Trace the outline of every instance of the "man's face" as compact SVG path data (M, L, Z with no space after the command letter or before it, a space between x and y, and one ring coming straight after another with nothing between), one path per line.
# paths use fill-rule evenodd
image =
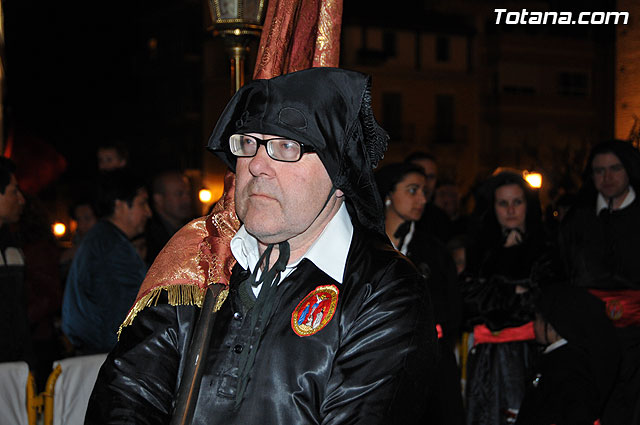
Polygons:
M120 168L124 167L126 164L126 160L119 155L116 149L112 148L100 148L97 153L98 161L98 167L100 171L109 171Z
M429 159L418 159L411 162L423 168L426 178L425 190L426 190L427 201L430 201L432 198L434 193L437 180L437 164L433 160Z
M81 204L75 207L74 215L75 215L77 223L76 234L81 237L85 235L97 222L97 219L92 209L89 205L85 204Z
M593 176L594 185L598 191L607 199L615 199L620 197L626 195L629 187L629 179L626 170L618 157L612 153L608 152L595 155L592 162Z
M131 238L144 232L146 222L151 217L151 211L148 202L148 195L146 189L139 189L130 206L125 202L119 200L115 202L122 202L124 210L123 218L126 224L127 230L125 233Z
M269 157L264 146L260 146L255 157L247 158L237 158L235 199L237 215L244 224L248 232L264 244L278 243L304 234L311 226L320 224L316 220L323 207L332 187L331 179L316 153L305 153L298 162L278 162ZM273 135L251 134L264 139L279 137Z
M458 213L459 205L459 195L458 190L456 186L452 184L446 184L441 186L436 189L434 199L434 203L446 213L452 219L456 217Z
M25 205L25 200L20 190L19 190L15 176L12 173L9 184L5 188L4 194L0 193L0 225L18 222Z
M174 220L181 221L191 217L192 213L191 202L191 195L189 183L186 177L175 174L166 176L163 181L164 192L154 194L154 200L156 209L161 215L165 215Z

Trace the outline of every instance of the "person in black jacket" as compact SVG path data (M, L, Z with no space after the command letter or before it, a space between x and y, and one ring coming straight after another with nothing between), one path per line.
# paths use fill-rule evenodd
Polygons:
M376 171L375 176L379 191L385 205L385 228L387 235L395 247L409 258L418 268L427 281L427 285L434 305L434 312L439 334L439 360L435 379L437 383L428 400L428 423L447 424L464 424L464 412L461 395L460 376L454 353L455 344L458 339L461 317L461 303L455 265L445 246L437 239L424 231L419 222L426 203L427 181L422 167L409 163L388 164Z
M546 346L528 383L517 420L516 425L593 425L601 417L606 402L611 394L620 360L620 349L612 325L606 316L605 305L602 301L582 288L559 284L541 285L536 301L536 317L534 328L537 342Z
M463 300L463 314L467 328L473 330L474 346L469 355L467 366L467 424L500 425L513 423L524 395L525 384L535 353L533 326L533 305L531 301L531 290L537 285L533 275L550 250L542 226L540 206L536 193L521 176L511 172L503 171L489 178L480 189L472 218L475 223L468 252L466 269L461 276L461 289Z
M25 258L16 232L9 228L19 221L25 206L25 199L20 190L15 176L16 166L10 159L0 156L0 362L10 362L22 360L33 363L33 357L32 344L27 316L27 291L25 285Z
M579 192L576 205L567 215L560 228L560 246L569 280L574 285L586 288L606 303L608 315L615 327L616 333L623 346L623 364L615 391L602 418L602 424L640 424L640 360L640 262L637 257L640 250L640 200L637 195L640 188L640 152L627 141L610 141L599 144L592 149L583 176L583 185Z
M195 400L193 424L396 424L418 424L425 408L423 401L430 385L436 354L436 331L427 287L413 265L393 249L384 235L382 208L372 171L384 152L388 138L372 116L369 76L336 68L314 68L264 80L255 80L239 90L221 115L208 145L235 173L235 210L243 225L231 241L231 250L238 263L232 269L227 298L217 313ZM175 235L149 272L136 304L121 330L120 340L102 367L88 407L86 424L123 423L168 424L185 365L185 354L199 311L200 296L209 282L220 282L215 266L225 260L211 253L218 240L209 237L216 229L224 233L216 207L210 216L193 221ZM224 205L234 205L227 194Z

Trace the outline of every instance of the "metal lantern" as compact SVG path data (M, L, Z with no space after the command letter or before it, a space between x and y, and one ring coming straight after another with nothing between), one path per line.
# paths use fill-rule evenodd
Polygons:
M249 44L252 39L260 37L266 4L266 0L209 0L209 6L212 22L211 29L214 35L219 35L223 37L231 59L231 70L232 92L235 93L244 83L244 61L249 49Z

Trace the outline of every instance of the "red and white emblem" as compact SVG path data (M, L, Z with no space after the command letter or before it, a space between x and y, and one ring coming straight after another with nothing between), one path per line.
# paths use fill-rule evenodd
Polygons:
M291 325L294 332L299 336L303 337L313 335L322 329L330 321L334 314L337 306L339 290L335 285L327 285L317 287L304 298L293 311L291 319Z
M616 300L609 300L606 304L606 308L607 314L612 321L620 320L622 318L624 311L624 306L620 301Z

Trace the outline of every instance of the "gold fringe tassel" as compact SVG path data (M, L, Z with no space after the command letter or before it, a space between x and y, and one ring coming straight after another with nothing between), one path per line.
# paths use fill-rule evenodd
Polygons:
M226 301L229 291L229 289L227 285L219 294L217 298L216 303L214 307L214 312L217 313L220 309L225 301Z
M162 291L166 291L168 295L168 303L173 306L184 305L196 305L201 308L207 288L201 288L197 285L185 285L177 284L158 287L153 289L147 294L139 299L131 309L118 331L118 339L119 339L123 328L132 324L139 312L148 307L157 305L158 300ZM225 289L219 296L218 304L222 306L229 289Z

